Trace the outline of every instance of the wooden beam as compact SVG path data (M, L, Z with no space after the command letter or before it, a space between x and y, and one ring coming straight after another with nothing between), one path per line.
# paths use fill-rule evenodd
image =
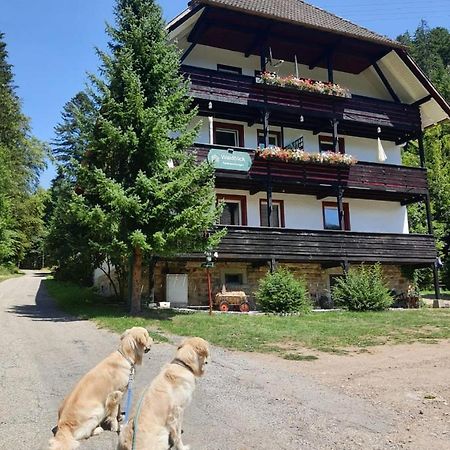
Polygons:
M424 144L423 137L423 133L420 133L419 137L418 138L418 144L419 150L420 164L423 169L425 166L426 161L425 158Z
M379 77L395 102L400 103L400 100L382 71L377 62L373 62L373 66Z
M182 64L192 51L197 44L196 42L192 42L189 47L184 51L180 59L181 64Z
M324 51L316 58L309 65L309 69L312 70L321 62L326 58L327 58L335 52L342 41L342 38L338 39L333 44L333 45L326 47Z
M428 95L411 104L411 106L419 106L429 101L433 98L431 94Z
M327 54L327 66L328 76L328 80L330 83L334 83L333 66L333 52Z
M210 11L208 7L205 7L193 28L190 33L187 39L190 43L198 43L202 35L211 24L207 20L208 15Z
M339 220L339 224L340 230L344 230L345 228L344 211L343 198L344 192L342 187L338 187L337 200L338 216Z

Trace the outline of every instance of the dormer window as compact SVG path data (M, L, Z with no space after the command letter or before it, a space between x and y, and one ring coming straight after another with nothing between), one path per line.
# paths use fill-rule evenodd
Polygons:
M238 67L221 64L217 64L217 70L220 72L229 73L233 74L242 75L242 68Z
M244 147L244 128L242 125L227 123L218 122L214 122L214 144L218 145L222 145L232 147Z
M333 140L333 136L319 135L319 151L322 152L334 152ZM344 154L345 154L345 143L344 138L338 138L338 147L339 153Z

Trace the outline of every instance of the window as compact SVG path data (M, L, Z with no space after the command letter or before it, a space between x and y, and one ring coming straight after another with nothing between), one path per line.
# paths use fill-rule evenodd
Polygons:
M244 147L244 128L242 125L225 123L219 122L214 122L214 144L227 146L232 147Z
M235 74L242 75L242 68L238 67L221 64L217 64L217 70L220 72L231 73Z
M274 146L281 147L282 145L281 140L281 132L269 131L269 147ZM264 148L265 144L264 137L264 131L262 130L258 130L257 133L257 144L258 148Z
M242 285L247 284L247 276L246 269L242 268L229 268L221 271L221 283L225 286L228 291L238 288L242 289Z
M240 285L244 284L243 281L243 274L241 273L226 273L224 274L225 280L225 284L227 285L231 284L236 285Z
M329 151L334 152L333 143L333 138L330 136L319 135L319 148L320 152L324 152ZM338 145L339 153L344 154L345 154L345 143L344 138L338 138Z
M285 227L284 214L284 202L281 200L272 200L272 221L273 227ZM260 222L261 226L269 226L268 221L268 215L267 200L260 199Z
M246 198L245 196L231 195L218 195L218 201L222 200L224 203L224 207L219 223L223 225L234 225L238 226L240 225L247 226L247 213Z
M340 230L339 223L338 208L337 203L331 202L322 202L323 213L323 217L324 229L331 230ZM349 231L350 229L350 220L349 207L348 203L343 203L344 215L344 230Z

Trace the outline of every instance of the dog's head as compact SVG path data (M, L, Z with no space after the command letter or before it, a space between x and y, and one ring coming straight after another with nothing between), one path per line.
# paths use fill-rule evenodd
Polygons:
M148 331L142 327L134 327L126 330L121 336L121 340L120 349L124 355L125 355L136 364L141 364L142 362L143 354L149 351L153 343L153 339L149 335Z
M210 355L210 351L208 342L201 338L197 337L191 337L193 338L188 338L183 341L178 348L176 357L182 361L190 367L195 375L199 377L203 375L205 371L205 366L209 361Z

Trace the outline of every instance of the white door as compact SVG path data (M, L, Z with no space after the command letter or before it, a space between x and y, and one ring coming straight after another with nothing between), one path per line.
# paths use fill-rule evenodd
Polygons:
M166 300L172 304L183 305L188 305L188 274L166 274Z

